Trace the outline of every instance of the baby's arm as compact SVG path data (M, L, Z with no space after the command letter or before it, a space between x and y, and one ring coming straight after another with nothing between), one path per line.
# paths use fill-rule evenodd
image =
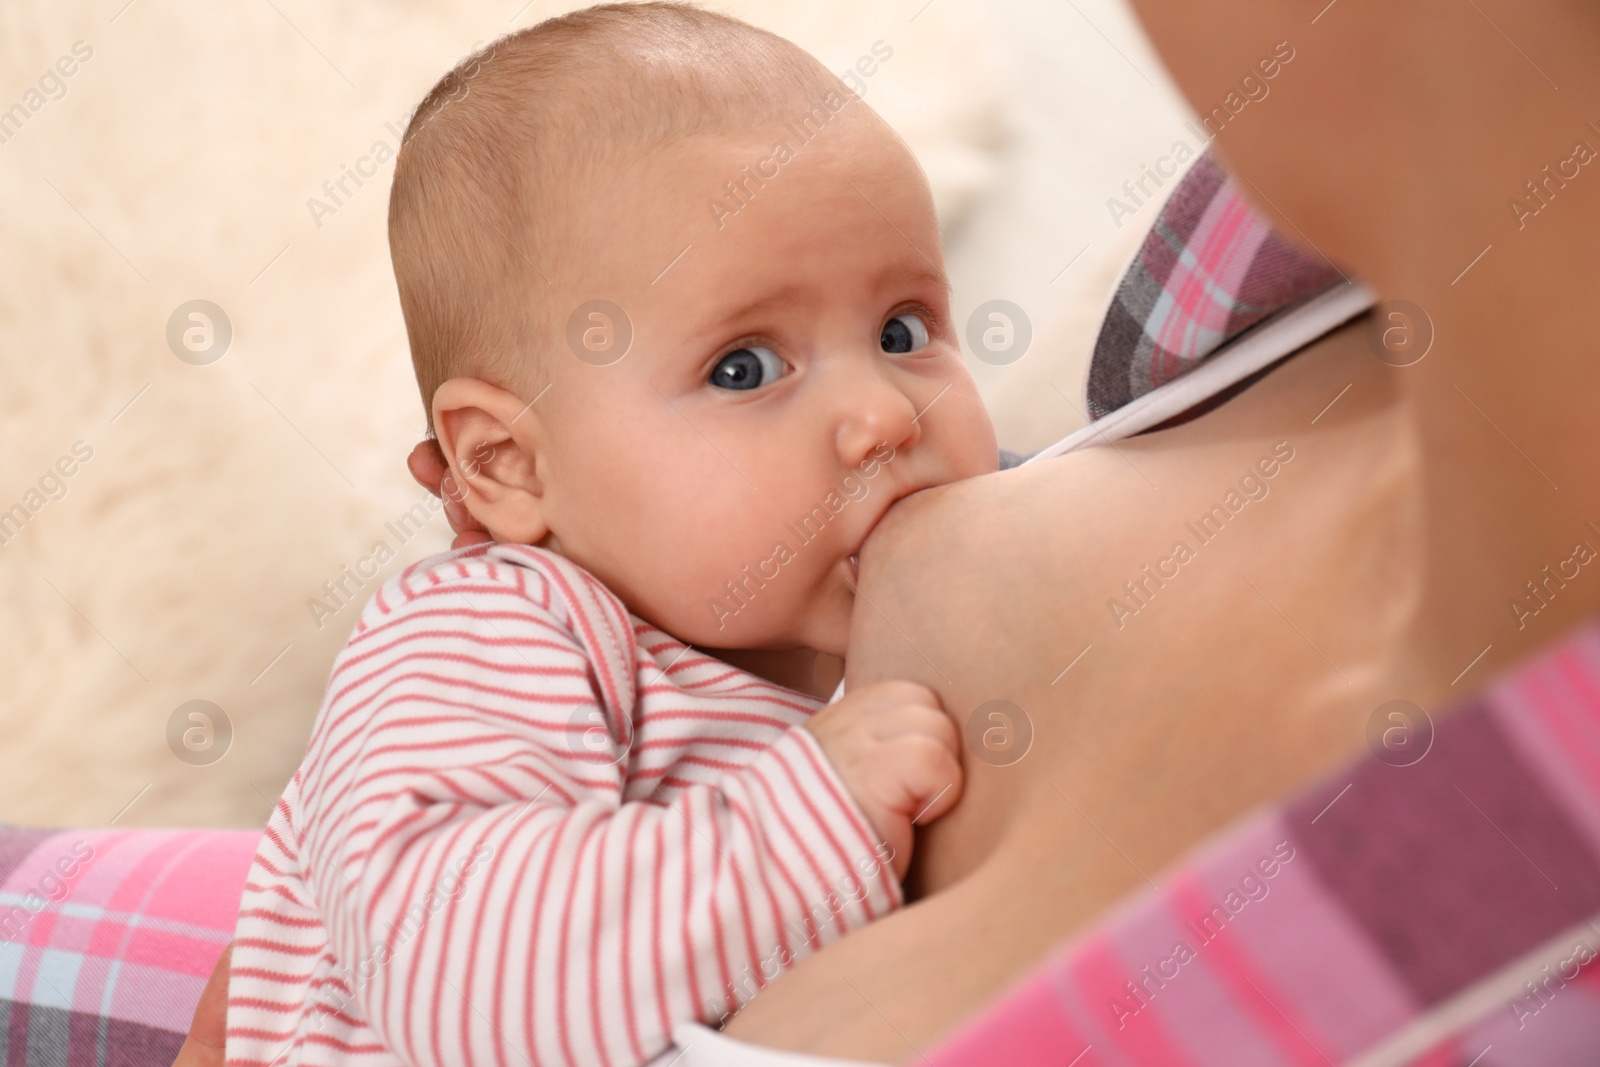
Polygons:
M711 784L663 781L649 746L634 746L618 763L599 759L581 743L592 713L600 712L613 736L637 728L628 624L595 600L581 613L561 609L584 590L556 589L535 571L479 558L462 558L448 581L421 575L379 594L337 666L302 778L304 861L339 964L356 968L355 1003L388 1049L418 1065L511 1063L640 1064L669 1046L671 1026L689 1019L711 1020L746 1001L781 968L902 903L888 855L809 730L796 725L744 766L732 766ZM659 785L677 790L669 807L652 798Z

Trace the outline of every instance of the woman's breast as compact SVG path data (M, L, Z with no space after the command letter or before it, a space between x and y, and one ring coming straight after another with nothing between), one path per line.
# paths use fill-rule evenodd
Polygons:
M1041 863L1071 823L1103 842L1108 891L1159 867L1235 815L1298 784L1363 744L1366 719L1403 676L1421 586L1420 467L1409 415L1353 331L1342 331L1301 354L1242 396L1192 424L921 494L917 508L882 525L880 552L863 559L861 590L874 609L857 615L849 659L853 683L910 676L935 688L964 734L965 796L953 812L920 832L907 891L912 898L950 886L998 854Z

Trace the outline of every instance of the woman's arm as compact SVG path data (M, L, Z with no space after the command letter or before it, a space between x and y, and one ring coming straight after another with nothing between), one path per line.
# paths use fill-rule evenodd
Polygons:
M223 1067L225 1060L225 1038L227 999L232 947L232 942L219 955L192 1017L191 1028L172 1067Z

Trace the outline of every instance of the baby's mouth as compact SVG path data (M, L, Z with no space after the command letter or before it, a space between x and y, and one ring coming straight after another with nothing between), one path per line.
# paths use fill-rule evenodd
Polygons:
M871 523L863 533L860 544L863 545L876 528L890 507L907 493L896 492L891 494L889 505L874 518ZM852 586L858 582L859 566L859 547L856 552L849 555L847 560Z

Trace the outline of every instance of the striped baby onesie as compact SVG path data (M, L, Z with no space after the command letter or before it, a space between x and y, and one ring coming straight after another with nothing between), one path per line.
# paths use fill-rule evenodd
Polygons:
M823 703L704 655L636 617L596 577L558 554L532 546L491 543L433 556L387 582L370 601L335 664L305 759L271 815L243 893L229 990L227 1062L231 1067L301 1064L428 1065L455 1067L642 1064L670 1046L671 1027L684 1020L713 1021L744 1003L789 964L904 903L888 852L803 724Z

